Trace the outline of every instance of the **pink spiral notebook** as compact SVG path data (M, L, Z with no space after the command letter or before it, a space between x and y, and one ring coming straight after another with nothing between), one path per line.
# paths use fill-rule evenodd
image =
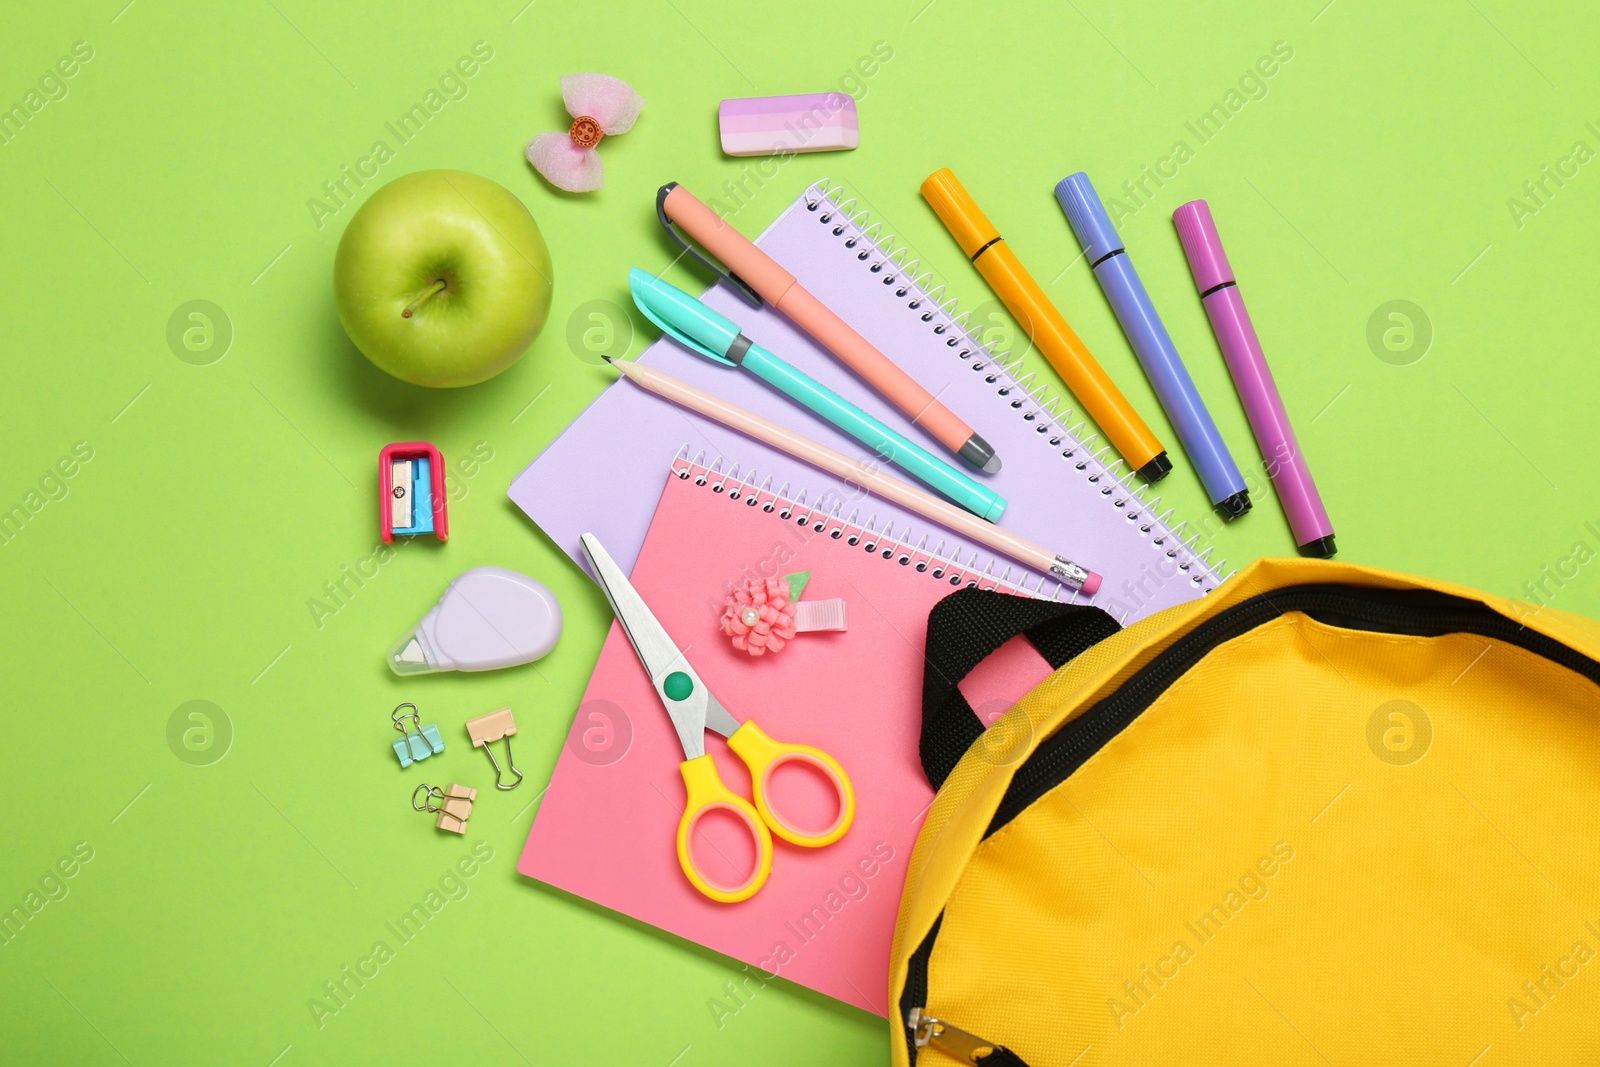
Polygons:
M1102 573L1105 582L1092 602L1126 623L1203 594L1219 583L1221 566L1196 555L1152 496L1082 423L1029 374L1015 376L1005 353L990 351L964 327L965 319L940 285L926 291L927 272L837 189L818 183L806 189L756 241L803 285L985 437L1001 457L1004 469L986 481L1010 503L999 525ZM743 465L729 473L785 494L822 493L836 517L873 528L898 542L954 558L1036 595L1073 599L1082 595L1006 560L895 505L865 496L814 468L618 380L612 384L514 480L507 493L563 550L582 564L577 538L584 531L596 532L621 568L628 570L642 542L658 495L658 474L678 454L739 457ZM771 308L753 309L719 284L702 294L707 304L732 318L752 339L938 455L944 449L797 327ZM805 412L746 373L720 367L661 337L639 359L856 458L870 458L865 447ZM595 486L606 486L604 506L594 500Z
M683 809L682 750L661 703L620 627L613 623L517 865L519 872L871 1012L884 1015L890 942L911 847L933 795L919 764L920 692L928 612L958 585L997 586L985 577L682 459L673 463L630 579L719 701L739 720L751 719L776 739L811 744L833 754L853 781L858 811L849 832L832 846L812 850L776 842L771 876L755 897L738 904L716 904L693 890L677 865L674 833ZM736 650L719 629L725 583L743 576L779 575L809 570L803 600L844 599L848 631L800 633L779 652L756 659ZM961 689L987 722L1049 673L1047 662L1020 640L984 678L968 678ZM719 739L708 734L707 747L725 784L748 798L750 775ZM712 872L735 883L746 870L727 839L710 842L728 855L730 870ZM831 820L831 803L815 822ZM652 478L659 489L665 463Z

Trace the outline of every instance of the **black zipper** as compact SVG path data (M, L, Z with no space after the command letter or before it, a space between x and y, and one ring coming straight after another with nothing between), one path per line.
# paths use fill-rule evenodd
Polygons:
M1324 624L1344 629L1428 637L1467 633L1505 642L1552 661L1600 685L1600 663L1497 612L1480 602L1427 590L1396 590L1328 584L1307 584L1285 588L1245 600L1198 625L1138 670L1116 691L1046 739L1016 772L984 835L985 840L1081 767L1092 755L1123 730L1176 681L1216 647L1290 612L1298 612ZM907 961L907 978L900 1001L902 1025L912 1009L927 1006L927 967L943 914ZM908 1027L907 1038L913 1064L917 1059Z
M929 932L910 957L907 964L907 977L900 1000L900 1019L905 1031L905 1038L910 1062L915 1064L918 1056L913 1029L908 1020L913 1009L925 1007L927 1002L927 975L929 958L943 918L942 911L934 922Z

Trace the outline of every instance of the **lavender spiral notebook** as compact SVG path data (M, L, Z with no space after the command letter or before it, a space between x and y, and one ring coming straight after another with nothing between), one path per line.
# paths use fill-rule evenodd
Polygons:
M980 433L1003 459L1003 469L994 476L978 475L1010 502L999 525L1103 574L1104 584L1093 599L1025 568L916 515L620 380L612 384L513 480L507 494L580 566L579 534L594 531L622 568L630 571L660 496L663 471L680 452L718 468L733 482L761 487L877 533L872 549L890 557L902 548L932 554L1038 595L1094 603L1126 623L1209 592L1221 580L1220 567L1196 555L1158 503L1096 435L1028 373L1016 378L1003 352L990 351L969 333L955 304L937 286L931 296L918 282L928 274L840 191L821 182L807 188L756 241L804 286ZM701 298L734 320L752 339L935 453L947 457L943 448L776 310L751 308L724 286L714 284ZM871 459L870 451L741 371L717 366L661 337L638 359L852 456ZM760 560L729 560L729 578ZM705 551L717 551L717 530L707 529Z

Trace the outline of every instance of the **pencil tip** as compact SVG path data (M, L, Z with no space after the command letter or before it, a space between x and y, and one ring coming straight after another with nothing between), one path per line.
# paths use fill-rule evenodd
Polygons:
M601 353L601 358L605 360L608 364L615 362L614 358L607 354Z

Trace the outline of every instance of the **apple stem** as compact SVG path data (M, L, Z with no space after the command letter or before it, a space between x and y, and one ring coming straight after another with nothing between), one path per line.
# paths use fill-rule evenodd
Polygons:
M447 280L438 278L433 285L405 307L402 311L402 318L411 318L417 308L424 304L435 295L447 288Z

